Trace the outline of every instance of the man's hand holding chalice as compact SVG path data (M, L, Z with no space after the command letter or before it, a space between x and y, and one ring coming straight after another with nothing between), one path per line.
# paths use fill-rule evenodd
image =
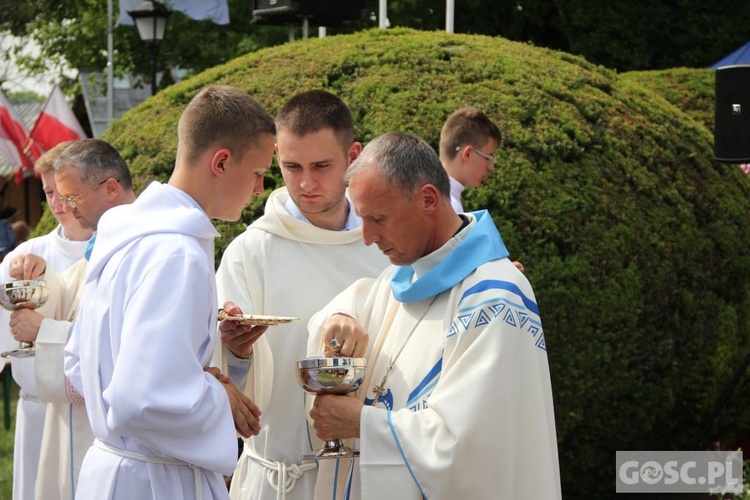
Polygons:
M9 323L9 331L20 344L19 349L3 352L1 357L25 357L34 355L33 341L35 342L44 316L33 310L43 305L47 300L49 292L46 282L38 278L44 273L46 266L45 259L33 254L25 254L14 257L8 264L8 273L13 280L2 285L0 301L5 309L12 311Z
M11 314L9 324L10 331L16 341L22 342L35 343L44 316L32 309L28 308L15 309ZM23 254L13 258L9 263L8 269L10 277L16 280L35 280L44 274L46 267L46 260L39 256L34 254Z
M360 415L363 404L361 400L351 395L362 383L366 369L366 363L363 357L370 337L355 320L349 316L341 314L334 314L327 320L324 330L321 351L325 354L325 358L315 357L297 361L298 381L307 392L315 395L310 414L316 434L321 439L325 441L325 446L311 455L302 456L303 459L341 458L358 456L358 451L346 447L340 439L359 438Z

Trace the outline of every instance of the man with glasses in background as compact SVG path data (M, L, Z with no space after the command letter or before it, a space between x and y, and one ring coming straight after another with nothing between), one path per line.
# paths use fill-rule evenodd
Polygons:
M16 279L33 279L40 277L46 280L50 289L49 306L54 313L45 318L38 310L22 309L11 314L10 327L17 340L35 342L36 352L35 375L39 400L47 405L36 484L33 498L73 500L78 475L84 455L93 442L93 437L82 398L68 383L63 370L63 349L68 340L69 331L84 289L83 282L95 235L90 239L85 251L85 256L61 275L48 268L45 259L35 254L21 254L9 261L10 275ZM107 143L97 139L84 139L67 146L52 165L59 201L66 215L74 219L86 232L96 231L99 220L106 211L113 207L135 201L130 172L126 163L117 150Z
M489 173L494 170L495 159L493 153L501 145L501 133L497 125L482 111L472 107L465 107L457 110L450 115L442 127L440 138L440 159L443 166L449 175L450 185L451 204L457 213L463 213L464 209L461 201L461 195L466 186L471 187L479 187Z
M34 172L40 176L49 211L58 222L57 227L47 234L23 242L10 253L0 266L0 283L11 281L9 265L15 256L30 253L44 256L53 270L62 271L75 264L82 258L87 242L92 234L90 230L82 228L72 215L66 211L59 199L52 166L55 159L72 143L68 141L59 144L42 155L35 163ZM34 497L34 486L37 475L47 405L39 400L35 374L36 356L12 358L12 374L20 389L16 418L15 439L13 450L14 459L13 474L13 500L22 500ZM18 318L12 330L9 324L11 312L0 308L0 343L5 351L17 348L18 342L12 335L22 335L25 327L34 328ZM46 311L48 307L45 303L38 311ZM39 317L31 314L28 318Z
M465 212L460 197L467 186L476 188L480 186L490 172L494 171L495 162L494 151L500 146L502 137L498 126L481 110L471 107L463 107L453 112L445 122L441 130L439 152L441 163L449 176L451 204L458 215ZM521 272L525 270L523 264L517 260L512 262Z

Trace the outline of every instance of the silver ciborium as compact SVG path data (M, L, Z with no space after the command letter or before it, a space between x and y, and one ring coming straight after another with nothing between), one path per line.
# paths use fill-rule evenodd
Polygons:
M312 357L297 361L297 380L306 392L317 395L330 394L344 395L357 390L362 383L366 370L366 360L362 358L338 357ZM325 441L325 446L311 454L302 456L302 460L314 460L332 458L348 458L358 456L360 451L350 449L343 444L340 439Z
M49 290L47 284L44 280L17 280L5 283L0 288L0 305L6 309L12 311L24 308L35 309L43 305L49 297ZM32 343L21 341L19 348L11 351L3 352L0 356L5 357L29 357L34 355L34 348Z

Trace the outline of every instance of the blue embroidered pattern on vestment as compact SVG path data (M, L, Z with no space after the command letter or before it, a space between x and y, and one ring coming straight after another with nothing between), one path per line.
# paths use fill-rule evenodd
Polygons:
M459 303L458 312L448 331L447 337L449 338L464 332L470 329L483 327L490 323L493 319L498 318L510 326L530 334L535 341L535 346L546 351L546 345L537 305L533 300L525 296L518 286L510 282L495 280L485 280L469 288L463 295ZM486 299L472 306L460 307L468 297L492 290L503 290L511 292L519 297L520 302L510 300L506 297L497 297Z
M518 296L523 303L523 306L518 305L519 309L524 307L539 317L539 312L537 304L523 293L517 285L511 282L499 280L484 280L471 287L465 291L459 302L459 311L462 304L469 296L493 289L498 289L510 292Z

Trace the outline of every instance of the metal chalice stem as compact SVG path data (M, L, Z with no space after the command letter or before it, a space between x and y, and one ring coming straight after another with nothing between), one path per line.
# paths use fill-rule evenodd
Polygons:
M362 383L366 368L366 360L362 358L336 357L312 357L298 361L296 374L299 383L307 393L318 395L327 394L345 395L357 390ZM304 455L300 458L307 460L314 460L332 458L347 458L359 456L359 452L344 445L340 439L326 440L324 447L309 455Z

